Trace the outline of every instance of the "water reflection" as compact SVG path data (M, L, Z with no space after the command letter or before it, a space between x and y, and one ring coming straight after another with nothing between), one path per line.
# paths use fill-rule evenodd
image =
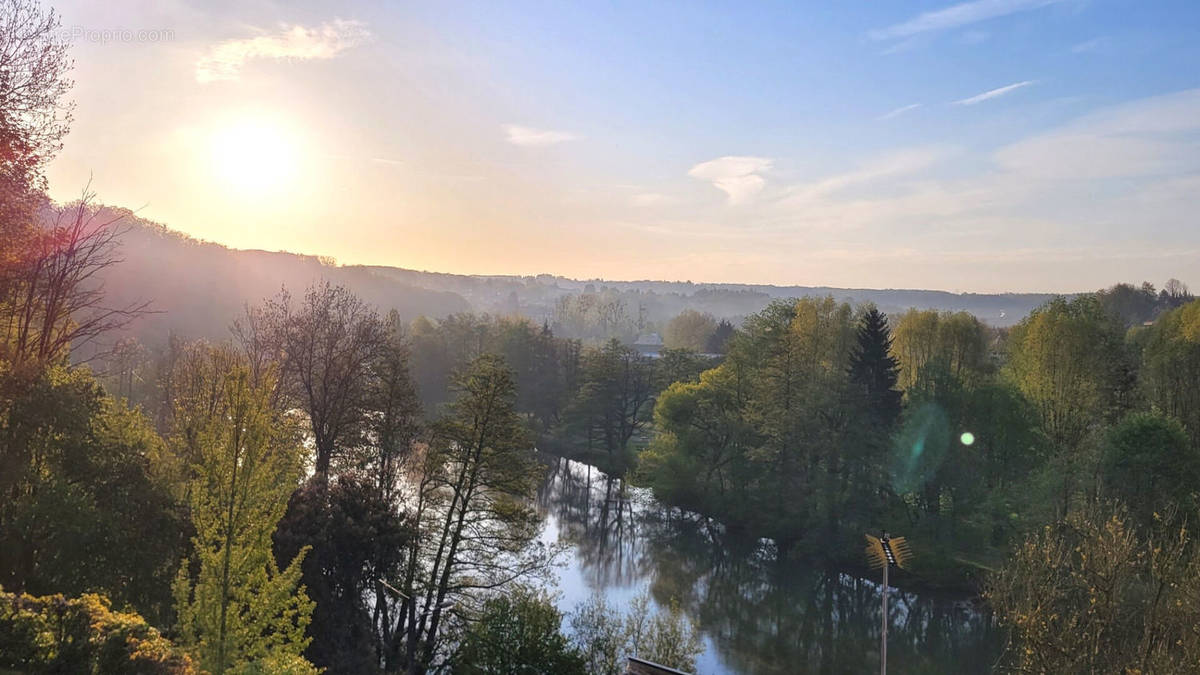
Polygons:
M569 611L596 589L620 607L646 587L657 605L666 605L674 599L698 622L705 635L706 651L697 664L700 673L877 673L880 620L879 584L847 574L815 568L796 561L779 559L774 546L767 540L749 541L728 532L713 520L658 505L646 491L629 487L588 465L554 458L549 476L539 491L539 505L546 519L545 539L570 544L570 554L559 576L560 608ZM1001 637L987 616L966 599L926 593L903 592L893 589L889 598L889 671L895 673L987 673L998 655Z

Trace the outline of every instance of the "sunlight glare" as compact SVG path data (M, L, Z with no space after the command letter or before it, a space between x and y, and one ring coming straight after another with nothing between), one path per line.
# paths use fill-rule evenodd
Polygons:
M296 135L279 122L265 119L246 118L225 125L215 130L211 138L213 172L230 187L248 196L257 196L278 191L287 187L295 176L301 155Z

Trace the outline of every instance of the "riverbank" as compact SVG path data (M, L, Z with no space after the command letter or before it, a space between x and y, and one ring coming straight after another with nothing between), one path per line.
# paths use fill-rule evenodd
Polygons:
M926 546L926 541L907 533L915 554L911 569L898 571L889 579L893 585L916 591L948 592L975 597L981 596L986 586L988 576L1001 561L972 559L963 551L941 546ZM816 551L809 547L782 545L782 554L802 564L819 566L867 578L874 576L862 554L862 535L842 533L840 544ZM564 443L543 442L546 455L591 466L609 476L622 476L629 485L652 492L646 480L632 468L636 466L637 450L632 450L626 458L615 458L603 450L572 447ZM732 536L751 541L770 537L747 524L729 521L720 513L706 511L703 503L680 504L659 500L664 505L708 518L718 523ZM903 527L892 527L893 532L905 534Z
M880 585L867 574L829 568L813 561L781 554L773 542L730 530L713 519L659 503L648 490L608 476L594 467L549 456L550 469L537 497L544 520L543 541L564 544L568 551L554 583L559 608L566 613L597 591L622 610L638 593L647 590L659 608L675 602L696 622L704 636L705 651L698 662L698 672L707 675L806 672L867 672L878 667L877 655L880 623ZM889 668L893 673L920 672L986 673L1003 642L975 595L923 587L904 579L889 590L890 639Z

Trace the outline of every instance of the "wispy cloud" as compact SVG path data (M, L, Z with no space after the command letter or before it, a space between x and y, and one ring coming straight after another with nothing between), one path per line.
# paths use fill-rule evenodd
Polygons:
M903 114L921 107L920 102L899 107L877 118L880 121L888 120L899 116Z
M732 205L743 203L761 191L765 185L765 179L759 174L770 169L773 163L769 158L746 156L727 156L694 165L688 172L691 177L710 182L728 195L728 202Z
M923 33L952 29L1020 12L1031 10L1066 1L1067 0L974 0L923 13L903 22L884 28L871 31L868 36L876 40L902 39Z
M224 41L214 46L196 62L195 77L198 82L205 83L238 79L242 69L247 62L256 59L297 61L323 59L329 59L348 49L360 44L371 36L364 22L337 19L314 27L307 27L299 25L282 25L280 32L248 38Z
M994 157L997 164L1006 170L1038 180L1094 180L1116 177L1178 176L1197 172L1200 168L1198 133L1200 129L1200 88L1133 101L1101 110L1061 127L1019 141L998 150Z
M882 179L911 175L927 169L956 153L956 148L945 146L927 146L899 150L874 158L851 171L825 177L819 180L791 187L780 203L787 205L810 205L848 188L865 184Z
M1026 80L987 91L971 97L955 101L954 104L959 105L973 105L1008 94L1014 91L1036 83L1036 80Z
M539 129L512 124L508 124L503 127L509 143L520 146L546 146L576 140L578 136L569 132Z
M1106 107L1055 128L1009 144L983 156L965 155L969 162L942 162L958 156L956 148L911 148L866 161L854 169L789 188L757 225L783 232L832 232L841 237L857 231L865 247L877 247L894 240L895 233L925 237L930 246L983 242L1005 251L1022 238L1033 241L1075 240L1100 228L1129 228L1135 222L1142 231L1170 232L1178 243L1200 243L1180 238L1194 229L1195 193L1200 177L1200 88ZM976 168L963 170L977 160L983 160Z

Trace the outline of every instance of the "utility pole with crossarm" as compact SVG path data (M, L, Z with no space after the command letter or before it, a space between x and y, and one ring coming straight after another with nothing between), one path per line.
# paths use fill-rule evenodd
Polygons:
M875 537L869 534L865 535L867 542L866 552L869 564L874 569L883 568L882 597L881 665L881 675L886 675L887 661L887 636L889 620L888 611L888 572L890 567L904 568L911 557L911 553L905 538L901 537L891 538L887 532L883 531L881 537Z

